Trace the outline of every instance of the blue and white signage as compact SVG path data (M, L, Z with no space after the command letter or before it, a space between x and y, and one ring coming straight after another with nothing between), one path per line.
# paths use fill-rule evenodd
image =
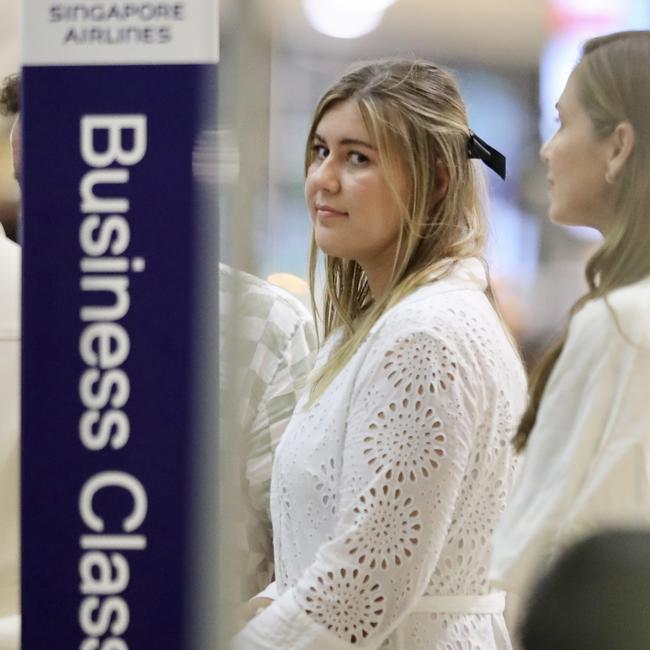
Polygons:
M192 170L193 151L216 119L216 1L208 0L169 2L30 2L24 4L23 133L23 196L24 206L22 474L22 647L26 650L60 649L113 650L187 647L190 508L193 489L192 456L196 435L197 388L192 365L202 341L196 337L200 297L194 288L204 285L199 255L204 220L206 204Z

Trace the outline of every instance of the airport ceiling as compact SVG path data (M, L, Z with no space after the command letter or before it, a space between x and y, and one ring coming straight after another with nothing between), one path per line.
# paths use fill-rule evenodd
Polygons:
M229 29L235 8L246 2L267 12L266 19L272 21L275 45L294 54L304 53L318 55L337 53L344 57L362 57L380 54L412 54L439 58L445 60L478 60L490 65L525 67L535 67L548 31L547 0L398 0L387 9L381 23L375 31L358 39L334 39L319 33L309 25L302 8L302 0L219 0L221 16L221 31ZM20 0L0 0L0 75L4 75L16 69L19 59L18 19Z
M538 65L540 53L548 33L549 25L547 0L398 0L387 9L381 23L375 31L358 39L335 39L320 34L309 25L302 9L302 0L267 0L266 6L272 8L275 39L291 50L325 54L334 50L356 57L391 53L425 55L443 59L481 61L491 65L525 67Z

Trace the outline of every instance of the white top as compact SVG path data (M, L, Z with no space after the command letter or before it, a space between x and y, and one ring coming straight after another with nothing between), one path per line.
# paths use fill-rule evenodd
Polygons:
M550 378L527 446L525 462L511 502L495 535L491 577L498 585L524 593L538 572L569 543L604 526L650 525L650 278L611 293L608 300L616 319L603 299L590 302L572 319L566 343Z
M0 226L0 650L16 650L19 646L19 446L20 324L20 247L6 238Z
M513 473L513 452L509 442L525 401L525 378L521 364L484 292L486 284L483 268L477 259L459 263L450 277L419 289L381 316L359 349L318 401L309 408L303 396L277 449L271 491L278 599L249 623L233 642L236 650L368 648L384 648L418 650L475 647L485 650L511 648L502 619L502 595L491 594L487 579L490 535L505 504ZM322 363L335 343L331 339L320 352L317 364Z

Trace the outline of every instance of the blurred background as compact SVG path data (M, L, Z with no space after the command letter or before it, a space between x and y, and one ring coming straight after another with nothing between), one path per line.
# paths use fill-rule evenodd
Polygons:
M650 28L650 0L450 0L221 0L220 5L220 127L218 131L221 233L220 256L223 261L281 285L308 302L306 283L310 225L303 199L303 159L305 140L314 105L325 88L354 60L396 55L425 57L454 70L469 108L471 128L508 157L508 178L505 183L489 172L491 239L488 256L500 303L529 361L565 321L568 308L583 290L582 265L599 241L592 231L562 228L548 223L545 171L538 157L539 145L554 131L555 104L584 40L594 35L624 29ZM12 175L8 145L9 120L0 117L0 218L8 235L17 239L18 189ZM0 74L3 78L19 66L18 0L0 0ZM233 183L240 169L247 182Z
M9 146L9 133L12 123L11 119L0 115L0 221L9 237L16 241L18 235L16 230L19 192L17 184L14 179L13 174L11 154ZM16 71L19 64L19 0L0 0L0 79Z

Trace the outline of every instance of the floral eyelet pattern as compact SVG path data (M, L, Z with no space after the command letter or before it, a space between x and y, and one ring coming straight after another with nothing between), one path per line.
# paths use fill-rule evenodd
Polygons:
M499 320L482 291L451 291L439 295L425 287L419 294L425 298L407 308L398 305L382 325L374 330L318 401L295 417L281 440L274 469L272 508L280 595L287 591L303 612L311 634L317 634L316 625L349 645L418 650L441 648L495 650L492 615L411 613L421 595L480 595L488 592L487 574L490 535L503 508L512 482L514 453L509 441L525 400L525 375ZM392 632L399 618L399 633Z
M369 490L368 495L361 495L359 505L353 509L356 516L356 527L360 532L346 539L345 543L349 548L348 553L355 559L359 566L366 566L373 570L378 567L385 571L392 567L399 567L412 557L420 541L422 526L420 513L411 496L406 496L399 487L392 488L384 484L379 491L374 487Z
M315 585L310 588L304 599L303 605L305 612L338 636L352 644L360 643L369 636L380 623L385 613L384 604L385 599L379 583L373 581L369 573L358 569L341 568L336 571L329 571L317 577Z
M362 440L366 446L363 451L369 465L378 473L384 473L388 480L394 476L400 484L407 480L413 482L419 478L428 479L432 473L439 468L441 459L445 454L446 437L441 420L436 417L433 409L424 407L423 399L413 399L413 404L408 397L404 397L399 405L394 402L389 403L388 408L380 410L368 426L369 434ZM417 389L424 389L421 384Z
M314 489L319 494L322 505L329 510L330 514L334 515L336 511L337 494L336 489L336 468L334 459L330 458L325 462L320 464L320 471L315 480Z

